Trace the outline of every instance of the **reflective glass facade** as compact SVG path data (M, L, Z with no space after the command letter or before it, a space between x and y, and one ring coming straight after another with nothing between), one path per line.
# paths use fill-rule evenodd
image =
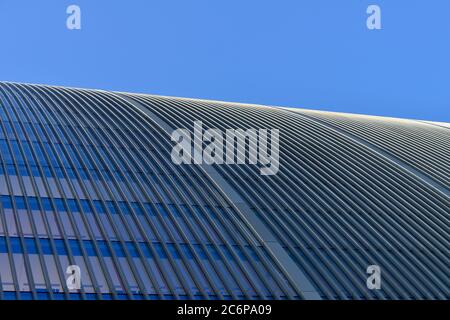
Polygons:
M371 299L448 298L449 182L449 129L429 122L371 120L361 117L173 98L46 86L0 83L0 299ZM191 127L194 120L201 120L210 128L280 128L282 132L281 173L263 177L253 166L214 166L176 165L171 162L171 130ZM383 290L372 291L365 288L366 265L380 264L385 274ZM81 290L68 290L66 267L77 264L82 272Z

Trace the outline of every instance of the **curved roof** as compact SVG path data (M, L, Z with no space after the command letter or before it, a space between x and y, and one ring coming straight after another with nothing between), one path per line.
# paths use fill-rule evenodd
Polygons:
M449 124L410 120L180 98L23 84L0 83L0 99L7 113L1 120L27 122L7 106L36 110L52 128L43 128L67 139L69 144L78 145L77 139L95 147L75 150L75 157L83 158L82 152L98 156L100 164L94 162L94 169L115 168L120 179L107 182L106 194L94 186L94 194L84 190L83 196L63 194L65 186L58 186L62 198L74 198L78 203L100 201L106 205L138 207L145 211L160 205L169 213L167 218L146 218L154 239L137 218L122 221L129 232L127 238L115 231L131 267L136 279L148 277L156 289L158 281L144 251L139 249L142 242L157 256L158 244L168 257L173 250L182 263L169 259L167 266L155 260L166 288L149 290L142 279L136 281L138 289L147 298L151 293L161 298L169 294L177 298L205 298L376 299L448 299L449 255L450 137ZM274 175L261 175L257 165L176 165L171 161L172 131L179 128L192 129L194 121L202 121L204 128L216 128L224 131L230 128L267 128L280 130L280 170ZM366 285L368 265L377 265L381 267L382 285L380 290L369 290ZM113 241L104 233L104 239L114 255ZM138 253L129 252L128 242L136 244ZM114 145L113 149L102 149L103 144ZM63 144L59 153L70 153ZM125 293L133 291L123 284ZM76 172L76 181L84 179ZM68 159L69 167L77 167Z

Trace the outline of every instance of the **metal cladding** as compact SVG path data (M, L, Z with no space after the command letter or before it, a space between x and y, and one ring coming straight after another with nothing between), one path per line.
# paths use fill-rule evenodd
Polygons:
M449 124L189 99L0 82L0 299L449 299L449 266L450 131ZM231 128L274 128L280 130L280 161L278 174L261 176L257 165L176 165L171 161L172 132L179 128L192 129L194 121L202 121L204 127L225 130ZM378 265L381 271L381 289L370 290L367 286L367 267ZM81 269L81 289L70 289L66 267L76 265Z

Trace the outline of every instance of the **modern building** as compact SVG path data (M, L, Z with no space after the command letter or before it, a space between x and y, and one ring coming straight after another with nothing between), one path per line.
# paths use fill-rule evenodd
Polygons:
M0 299L449 299L450 161L450 124L221 102L14 83L0 83ZM171 137L174 130L181 128L192 130L195 121L201 121L205 129L279 129L279 168L276 174L260 175L261 164L175 164L170 157L174 147Z

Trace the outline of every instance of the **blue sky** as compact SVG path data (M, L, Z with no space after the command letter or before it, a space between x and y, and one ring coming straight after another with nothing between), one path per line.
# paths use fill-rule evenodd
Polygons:
M265 104L450 122L450 0L281 0L277 1L255 0L88 0L0 0L0 80L60 85ZM382 30L367 30L366 25L366 9L369 4L378 4L382 11ZM66 26L66 7L71 4L80 5L82 13L82 30L68 30Z

